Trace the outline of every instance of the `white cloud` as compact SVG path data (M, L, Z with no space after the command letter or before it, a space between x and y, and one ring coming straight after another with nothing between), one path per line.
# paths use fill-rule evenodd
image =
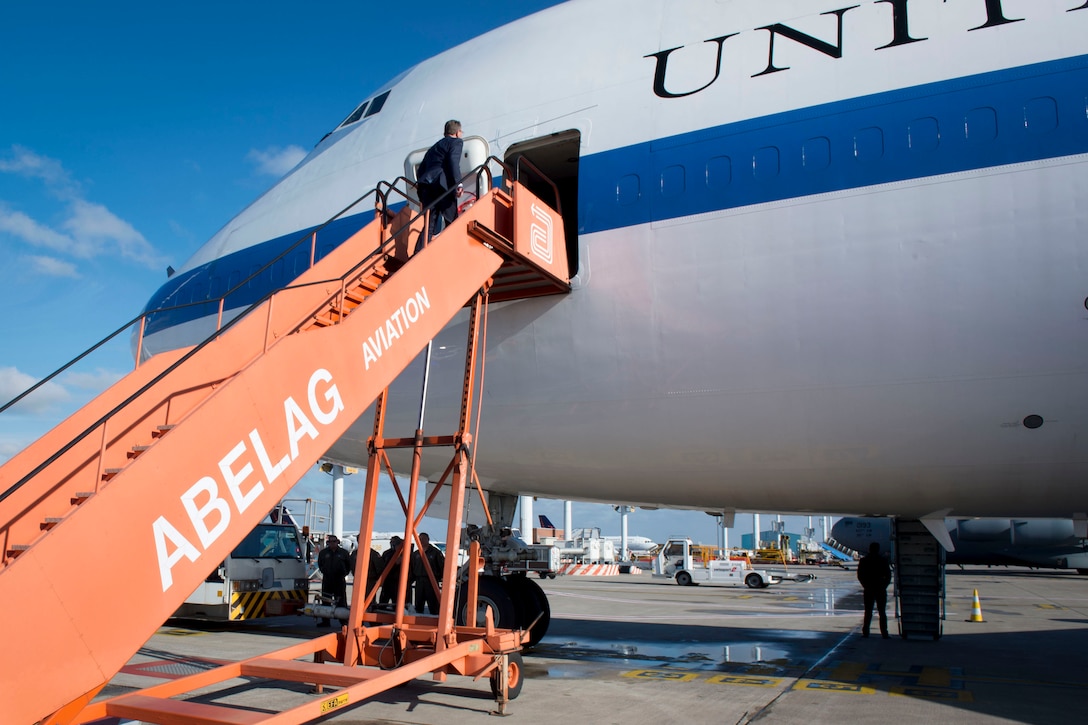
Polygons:
M79 186L59 161L38 155L29 149L15 144L11 149L11 156L7 158L0 158L0 172L12 173L29 178L36 178L42 180L54 192L62 196L79 195Z
M295 167L306 155L305 150L298 146L293 145L283 148L274 146L263 150L254 149L249 152L246 159L256 164L258 173L279 177L284 175Z
M0 433L0 465L13 457L27 446L30 441L18 436L8 436Z
M5 232L34 246L47 248L52 250L69 252L77 256L89 256L82 253L80 249L75 248L76 244L72 238L37 222L22 212L10 210L0 203L0 232Z
M60 385L50 381L18 403L12 410L27 413L36 414L44 412L61 403L67 402L70 398L69 393ZM37 380L33 377L19 371L13 367L0 367L0 404L6 403L33 385Z
M30 266L41 274L58 277L62 277L79 278L80 276L75 265L69 262L46 256L28 256L26 259L30 262Z
M90 391L96 395L111 386L123 377L127 372L119 372L98 368L91 372L73 372L64 374L62 378L64 384L72 388Z
M102 205L78 199L72 202L69 209L71 216L62 223L62 227L76 240L78 246L94 249L96 254L104 254L111 248L116 248L122 256L152 268L161 266L162 260L143 236L129 224L115 215Z
M153 269L163 266L164 260L140 232L102 205L84 199L80 188L59 161L38 155L23 147L13 146L9 157L0 157L0 172L43 180L47 187L65 206L61 214L63 220L55 227L36 221L21 211L13 210L0 202L0 233L6 233L32 246L45 248L65 256L86 259L101 256L116 255ZM63 260L55 259L51 265L39 263L37 270L47 274L57 274Z

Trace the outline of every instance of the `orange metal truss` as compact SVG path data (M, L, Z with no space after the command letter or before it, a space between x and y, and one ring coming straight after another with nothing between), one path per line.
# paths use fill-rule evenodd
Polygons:
M8 601L31 595L37 621L50 623L43 629L4 625L5 658L0 658L0 700L10 723L85 722L105 715L171 722L305 722L427 672L483 676L495 670L510 674L508 654L520 648L523 633L453 625L454 587L443 587L438 619L403 615L409 546L405 548L398 614L366 613L366 591L355 589L349 624L344 630L289 649L107 701L85 705L373 401L379 400L359 542L366 547L373 529L372 511L386 443L382 437L383 390L472 298L472 332L475 336L483 288L506 299L568 291L567 267L561 217L518 184L494 189L415 255L405 242L423 227L419 217L396 239L383 217L369 224L294 282L215 337L191 349L155 356L0 469L0 595ZM223 677L271 677L343 688L332 695L275 716L168 699ZM463 493L471 476L464 450L469 441L467 412L457 434L440 440L454 446L449 542L458 541ZM406 540L414 540L419 451L428 441L417 431ZM471 401L476 353L473 337L466 366L465 407ZM456 555L448 558L443 581L455 581ZM366 581L368 557L361 555L355 581ZM73 556L76 551L102 552L102 557Z

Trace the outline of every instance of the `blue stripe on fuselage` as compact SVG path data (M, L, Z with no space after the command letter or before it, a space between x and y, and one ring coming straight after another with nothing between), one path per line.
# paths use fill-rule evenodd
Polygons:
M579 233L584 234L792 198L1029 161L1088 153L1088 118L1084 101L1088 83L1088 55L866 96L695 131L583 157L579 169ZM147 310L217 297L312 230L301 230L227 255L170 280L150 299ZM309 260L309 244L303 244L277 269L267 270L227 300L228 311L246 306L301 274ZM318 259L370 220L359 215L332 223L319 233ZM216 312L211 303L158 314L148 322L148 334Z
M585 157L579 168L579 232L587 233L811 195L1088 152L1088 119L1084 100L1088 85L1088 55L994 72L821 105L669 137Z

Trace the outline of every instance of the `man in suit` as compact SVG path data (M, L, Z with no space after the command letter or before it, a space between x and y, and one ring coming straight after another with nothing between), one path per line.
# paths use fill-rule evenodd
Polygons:
M423 614L425 605L432 616L438 614L439 602L437 594L431 583L431 579L427 572L428 566L441 587L444 567L444 556L441 550L431 544L428 533L421 533L419 537L422 551L413 551L411 555L411 572L415 589L415 600L414 607L417 614ZM426 559L426 567L423 560Z
M457 197L454 193L446 194L446 192L460 185L460 161L463 151L463 147L461 123L456 120L450 120L445 123L444 137L434 144L426 153L417 170L418 195L422 206L427 207L436 204L431 209L428 238L432 238L456 218Z

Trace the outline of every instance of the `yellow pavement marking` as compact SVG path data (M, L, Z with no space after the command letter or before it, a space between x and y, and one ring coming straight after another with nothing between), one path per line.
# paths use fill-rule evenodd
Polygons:
M961 690L940 689L921 687L911 687L895 686L890 689L889 694L897 696L905 696L944 701L973 702L973 696L969 691Z
M822 680L800 679L793 686L792 690L813 691L829 691L841 693L870 695L876 693L876 689L871 687L841 682Z
M163 629L156 633L158 634L168 636L174 636L178 637L187 636L202 636L208 633L204 632L184 629Z
M947 688L951 686L951 673L947 668L923 667L921 674L917 678L918 685L925 687L932 687Z
M831 675L832 679L850 682L855 681L860 677L860 675L867 671L867 666L865 663L851 662L842 662L832 671Z
M626 672L621 676L639 679L665 680L674 681L681 681L685 682L694 680L699 678L699 674L673 671L651 670L637 670Z
M769 687L773 687L777 686L782 682L782 678L764 678L730 675L716 675L711 677L707 678L706 682L712 684L729 684L746 686Z

